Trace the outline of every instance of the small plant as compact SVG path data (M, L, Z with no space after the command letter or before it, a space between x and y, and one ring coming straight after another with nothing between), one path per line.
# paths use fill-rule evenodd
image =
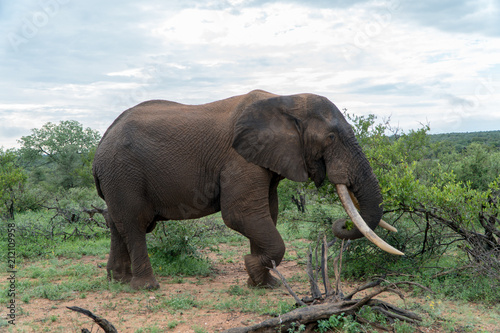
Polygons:
M170 321L167 325L167 326L169 329L173 329L178 326L181 322L174 320L175 321Z
M208 333L208 331L204 328L196 325L192 327L195 333Z
M173 296L163 302L163 304L175 311L178 310L187 310L197 306L198 304L195 298L190 294L181 294L179 295Z
M163 330L157 326L153 326L151 327L141 328L135 331L135 333L158 333L163 332Z
M322 320L318 321L318 332L323 333L330 332L328 331L355 333L360 331L361 325L352 318L352 316L345 316L343 312L339 315L333 315L327 320Z
M394 331L397 333L411 333L415 332L415 328L409 323L404 321L396 320L395 319L395 323L393 325Z
M51 315L49 318L51 322L56 322L58 318L59 317L55 315Z
M300 324L300 323L293 322L292 324L291 322L291 327L286 331L289 333L300 333L305 331L306 327L304 324Z
M249 293L250 292L246 289L245 289L238 285L233 285L229 288L228 293L232 296L239 296L248 295Z
M429 301L428 306L428 313L433 317L438 317L440 316L442 312L442 308L441 306L442 302L440 300L436 301L433 300L432 301L430 296L427 296L427 300Z

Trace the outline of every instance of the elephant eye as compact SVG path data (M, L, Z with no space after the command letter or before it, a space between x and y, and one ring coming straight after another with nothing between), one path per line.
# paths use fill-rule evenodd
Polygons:
M335 137L336 139L335 134L329 134L329 136L328 136L331 141L335 141Z

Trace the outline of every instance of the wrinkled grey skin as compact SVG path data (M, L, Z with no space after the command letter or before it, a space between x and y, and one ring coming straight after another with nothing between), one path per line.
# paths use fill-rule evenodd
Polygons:
M247 94L207 104L194 106L159 100L144 102L122 113L107 130L96 151L93 170L97 190L108 206L106 219L111 231L111 249L107 267L109 276L117 280L130 283L133 288L158 288L159 284L154 277L148 256L145 235L154 229L157 221L199 218L220 211L226 225L249 238L251 253L244 257L250 285L272 286L276 282L267 270L273 259L278 266L283 257L286 247L276 228L278 209L277 185L284 177L301 183L310 178L320 187L327 174L332 183L346 185L356 196L360 204L360 214L373 230L382 216L381 197L378 182L356 140L352 129L334 104L324 97L308 94L281 96L262 91L253 91ZM340 238L353 239L363 236L357 229L351 230L340 227L335 231Z

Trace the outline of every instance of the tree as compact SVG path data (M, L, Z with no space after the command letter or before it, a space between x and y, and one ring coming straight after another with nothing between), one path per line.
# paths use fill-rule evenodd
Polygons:
M14 212L16 197L17 193L21 190L23 185L27 179L27 175L23 169L17 165L16 166L17 156L13 150L4 151L3 148L0 148L0 198L2 205L1 211L5 209L7 219L14 219Z
M32 134L28 136L23 136L19 141L21 146L20 152L25 162L30 167L34 169L44 167L44 173L53 175L51 181L64 188L69 188L79 186L86 186L90 185L90 167L94 151L101 137L98 131L93 130L89 128L84 129L78 121L71 120L67 121L62 121L58 124L48 122L39 129L32 129ZM34 173L38 179L44 179L45 176L41 174L40 169Z
M463 183L470 182L473 189L487 190L489 184L496 176L500 174L500 166L496 158L499 154L494 152L485 145L475 142L473 142L463 149L461 153L454 169L456 172L458 180L462 181Z

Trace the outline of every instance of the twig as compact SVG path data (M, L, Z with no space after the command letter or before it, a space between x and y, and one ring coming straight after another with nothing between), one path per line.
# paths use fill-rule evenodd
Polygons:
M277 270L276 265L274 260L270 261L272 262L273 268L270 268L270 271L271 270L279 276L284 285L287 289L290 294L295 300L298 305L302 306L306 305L303 301L298 298L298 297L288 284L286 280L282 274Z
M333 263L335 278L335 284L336 288L335 295L338 297L343 298L343 294L341 286L341 278L342 262L344 247L344 240L342 240L342 242L339 255L335 258Z
M347 295L346 295L344 299L349 300L351 300L354 295L361 291L378 286L384 280L380 279L378 279L373 281L372 281L361 286L357 288L352 292Z
M328 275L328 266L327 262L328 252L328 248L326 236L324 234L322 248L321 269L322 276L325 289L326 298L327 297L329 297L332 293L332 289L330 281Z
M392 286L396 286L403 285L403 284L416 286L429 292L433 294L436 293L430 289L418 283L409 281L400 281L398 282L392 282L391 284Z
M308 254L307 269L307 274L309 278L311 293L313 299L320 299L321 297L321 292L317 284L314 272L313 273L312 260L312 250L310 246L309 248Z
M432 276L432 279L449 274L455 271L460 270L466 269L469 268L473 268L474 266L473 264L469 264L464 266L455 268L439 273L436 274Z

